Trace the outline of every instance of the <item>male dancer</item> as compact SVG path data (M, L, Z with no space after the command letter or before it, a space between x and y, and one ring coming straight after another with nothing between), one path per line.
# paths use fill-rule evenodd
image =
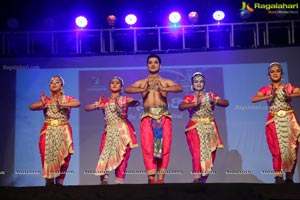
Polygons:
M172 127L171 114L168 112L167 97L168 92L182 92L183 88L179 85L175 84L172 80L166 79L159 76L159 71L161 67L161 58L157 55L150 55L147 59L147 66L149 74L145 79L139 80L125 89L125 92L130 93L141 93L143 100L144 112L141 118L140 133L141 143L145 167L147 171L148 179L148 183L153 184L155 183L155 176L157 173L157 183L164 183L164 176L168 166L170 155L170 151L172 140Z

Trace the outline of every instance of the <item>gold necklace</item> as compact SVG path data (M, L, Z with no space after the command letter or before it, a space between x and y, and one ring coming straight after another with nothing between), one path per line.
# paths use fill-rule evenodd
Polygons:
M157 84L153 84L154 82L160 78L159 74L157 77L153 77L153 79L152 77L148 76L148 80L147 81L149 90L158 90L158 88L159 88ZM150 81L149 79L151 78L152 80Z
M122 108L121 107L119 103L120 97L121 96L113 97L111 95L110 100L114 100L115 101L110 101L110 103L114 103L115 107L114 105L114 110L111 109L113 108L111 108L113 104L110 104L108 105L111 112L114 112L118 110L118 108Z

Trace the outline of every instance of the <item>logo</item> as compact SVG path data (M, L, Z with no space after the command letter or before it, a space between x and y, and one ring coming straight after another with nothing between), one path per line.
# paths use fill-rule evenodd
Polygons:
M295 10L299 8L298 3L293 4L279 3L268 4L258 3L254 3L254 9L263 9L268 11L274 9L280 9Z
M242 4L241 11L247 11L250 13L254 12L254 10L264 10L268 12L270 14L298 14L299 4L297 3L259 3L255 2L252 7L247 2L243 1Z
M242 6L240 10L248 10L250 13L254 11L255 10L251 7L250 6L250 5L245 2L242 2Z

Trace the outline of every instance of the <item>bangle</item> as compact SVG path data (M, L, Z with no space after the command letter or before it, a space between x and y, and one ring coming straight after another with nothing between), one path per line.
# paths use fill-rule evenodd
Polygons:
M45 104L41 99L40 101L43 107L44 105L45 107Z
M95 109L99 110L99 108L97 104L93 104L94 108Z
M214 104L215 106L218 102L218 99L215 99Z

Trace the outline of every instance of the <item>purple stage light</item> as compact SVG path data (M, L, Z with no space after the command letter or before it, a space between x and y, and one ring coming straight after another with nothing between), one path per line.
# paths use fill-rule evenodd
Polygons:
M137 18L134 14L130 14L125 17L125 21L128 25L132 26L133 25L137 22Z
M76 18L75 22L78 27L82 28L86 27L88 23L87 19L83 16L80 16Z
M172 23L176 24L177 23L181 20L181 15L177 12L174 12L170 13L169 17L169 21Z

